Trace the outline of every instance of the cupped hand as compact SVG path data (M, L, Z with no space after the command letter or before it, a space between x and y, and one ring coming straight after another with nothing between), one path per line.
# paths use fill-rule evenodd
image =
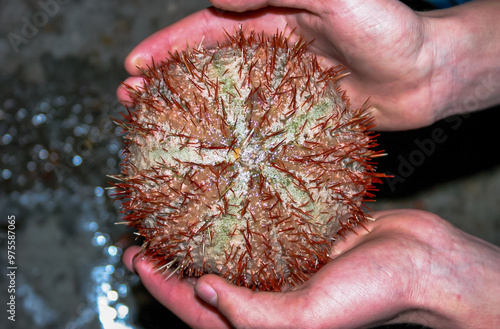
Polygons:
M437 46L431 22L436 20L415 12L398 0L375 0L371 1L357 0L345 1L339 0L319 1L277 0L238 1L230 0L211 0L215 7L200 11L152 35L137 46L125 60L125 68L133 76L124 82L133 86L142 83L140 68L150 65L152 58L157 62L166 58L169 52L185 49L188 42L192 48L202 43L206 48L215 47L217 42L226 41L226 32L231 33L241 25L244 31L255 30L270 35L279 31L292 32L292 41L299 35L308 40L314 40L310 50L318 55L324 66L339 65L347 66L350 75L340 81L354 107L360 107L369 98L376 121L378 130L399 130L420 127L430 124L441 117L437 110L440 94L436 92L436 81L440 85L447 83L439 75L434 60L440 57L436 49L445 49L442 43ZM118 89L118 97L124 103L131 101L124 86Z
M369 327L389 323L411 322L425 324L435 328L491 328L500 326L500 311L498 307L500 292L500 248L468 235L436 216L425 212L412 210L396 210L374 213L376 220L367 224L368 230L360 228L335 245L331 261L305 283L281 293L255 292L245 288L232 285L216 275L205 275L198 279L192 278L179 279L175 275L165 282L165 277L153 270L152 263L140 256L135 257L138 247L129 248L124 255L124 261L128 268L137 272L145 286L157 299L189 325L195 328L338 328L352 328Z

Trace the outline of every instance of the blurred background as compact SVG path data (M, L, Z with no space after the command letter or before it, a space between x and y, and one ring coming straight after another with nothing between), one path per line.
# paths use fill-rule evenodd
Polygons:
M107 175L119 173L121 131L111 121L125 109L115 99L116 86L127 77L122 62L131 49L150 34L208 5L208 1L196 0L109 0L105 1L91 0L0 0L0 178L0 296L3 307L9 301L7 267L15 267L16 323L8 320L5 309L0 317L0 328L185 328L183 324L152 298L135 275L128 272L121 263L121 255L125 247L133 243L132 230L113 224L120 220L119 203L109 196ZM380 160L379 170L395 174L381 185L377 203L368 205L375 209L410 207L435 212L463 230L500 246L500 163L498 155L498 121L500 112L498 108L465 116L453 117L426 128L407 132L381 133L378 144L390 155ZM9 231L15 233L15 258L10 265L7 253ZM416 1L407 2L416 9L430 9L429 5Z

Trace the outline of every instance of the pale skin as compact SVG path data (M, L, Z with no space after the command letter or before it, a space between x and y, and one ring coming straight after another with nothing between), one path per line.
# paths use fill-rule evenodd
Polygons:
M411 210L393 210L371 214L377 220L367 224L368 232L361 227L336 244L332 252L333 260L304 284L282 293L256 292L230 284L218 276L206 275L198 279L173 277L166 281L160 274L154 273L152 262L135 256L139 248L131 247L124 253L124 261L128 268L138 273L146 288L163 304L193 328L362 328L388 323L415 322L435 328L500 328L500 248L462 232L437 216L426 212ZM480 0L445 10L416 13L398 1L389 0L269 1L215 1L211 4L226 11L209 9L198 12L154 34L137 46L126 59L125 66L132 77L125 81L133 86L142 82L139 68L151 63L151 58L163 59L169 51L185 49L187 39L192 47L202 42L205 47L212 47L225 39L224 27L229 33L242 25L244 31L255 30L271 34L279 30L290 31L307 39L315 39L310 49L321 58L324 65L347 65L351 74L341 81L354 106L360 106L369 97L377 123L376 130L401 130L426 126L448 115L479 110L500 103L500 0ZM120 87L117 96L125 104L128 100L125 89Z
M131 247L124 253L124 261L129 269L136 272L152 295L189 325L194 328L320 328L362 328L391 323L411 322L423 324L436 328L496 328L500 323L500 248L465 233L433 214L414 210L392 210L373 214L376 220L366 225L369 231L359 228L337 244L332 253L333 260L324 267L307 282L283 293L254 292L246 288L236 286L215 275L184 279L173 277L166 281L164 276L154 270L151 262L139 256L134 257L140 247ZM215 293L210 294L209 289L214 289Z

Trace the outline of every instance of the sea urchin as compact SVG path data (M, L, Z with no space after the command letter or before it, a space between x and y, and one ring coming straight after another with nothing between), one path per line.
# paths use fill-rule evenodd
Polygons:
M329 260L333 241L345 231L368 218L361 207L366 198L372 198L373 183L378 182L383 175L375 173L372 159L382 154L373 150L375 142L368 130L373 120L365 108L350 110L348 99L336 85L341 69L335 67L322 69L315 56L307 52L308 44L299 39L293 46L281 32L269 38L252 32L247 38L241 30L215 49L198 48L176 53L160 64L155 64L146 71L144 87L130 90L134 105L118 124L126 130L122 174L117 177L117 194L123 198L124 220L144 237L143 250L156 261L158 270L170 269L182 275L219 274L236 284L262 290L280 290L284 284L295 285L304 281Z

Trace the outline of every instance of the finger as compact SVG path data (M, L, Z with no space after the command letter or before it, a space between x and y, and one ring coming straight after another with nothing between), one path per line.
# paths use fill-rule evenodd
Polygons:
M277 29L282 30L286 30L286 24L285 15L292 13L288 10L273 9L242 14L233 13L222 11L212 8L208 8L193 14L170 26L155 33L136 46L125 60L125 68L132 75L140 75L142 71L138 68L144 68L152 63L152 58L159 61L167 57L169 52L186 49L188 39L191 47L196 47L202 42L204 47L209 48L216 46L218 42L226 40L226 32L231 33L242 25L244 30L251 30L262 31L267 34L275 33Z
M140 249L140 247L136 246L130 246L132 247L127 248L123 254L122 259L123 262L129 271L136 273L133 263L133 258L136 256Z
M268 6L269 0L256 0L252 1L242 0L210 0L213 6L217 8L229 11L242 13L242 12L260 9Z
M253 1L243 0L209 0L217 8L229 11L236 12L243 12L255 10L264 8L268 6L279 7L302 9L305 9L309 11L314 11L318 7L322 6L322 3L317 1L310 1L304 0L300 1L294 0L257 0Z
M155 271L154 266L147 258L143 258L141 254L137 255L140 248L135 246L129 248L124 254L124 261L126 266L139 275L144 286L159 302L170 310L191 327L218 328L228 328L227 321L218 313L216 309L206 304L194 293L192 281L179 278L176 274L167 279L168 273L163 275L159 272Z
M199 279L195 286L195 292L204 300L208 303L216 307L230 322L235 327L240 328L282 328L301 327L300 324L304 319L304 312L293 312L299 309L304 310L302 304L305 299L300 297L301 292L297 291L284 293L264 292L256 292L246 288L233 285L217 275L205 275Z
M412 231L415 227L426 223L429 220L424 220L430 217L432 222L437 217L433 214L419 210L409 209L392 209L374 212L369 214L373 220L363 224L363 226L358 225L344 235L346 237L340 238L335 243L331 255L334 258L339 256L367 241L381 238L387 236L392 236L396 230L402 235L408 231Z
M368 238L372 239L378 237L382 232L394 230L393 223L399 223L401 218L407 218L415 213L419 214L421 212L404 209L391 209L393 210L388 210L373 212L369 213L370 220L354 227L349 231L345 233L343 237L339 237L335 242L332 249L331 256L333 258L337 257L358 246Z
M373 226L374 219L370 221L354 227L350 231L344 232L342 236L339 236L333 245L330 255L333 258L335 258L355 247L362 239L366 235L370 232Z
M125 106L129 106L129 107L133 106L133 102L131 97L130 94L130 90L131 88L135 89L138 87L142 87L144 83L144 79L141 77L129 77L117 88L116 95L118 100Z

